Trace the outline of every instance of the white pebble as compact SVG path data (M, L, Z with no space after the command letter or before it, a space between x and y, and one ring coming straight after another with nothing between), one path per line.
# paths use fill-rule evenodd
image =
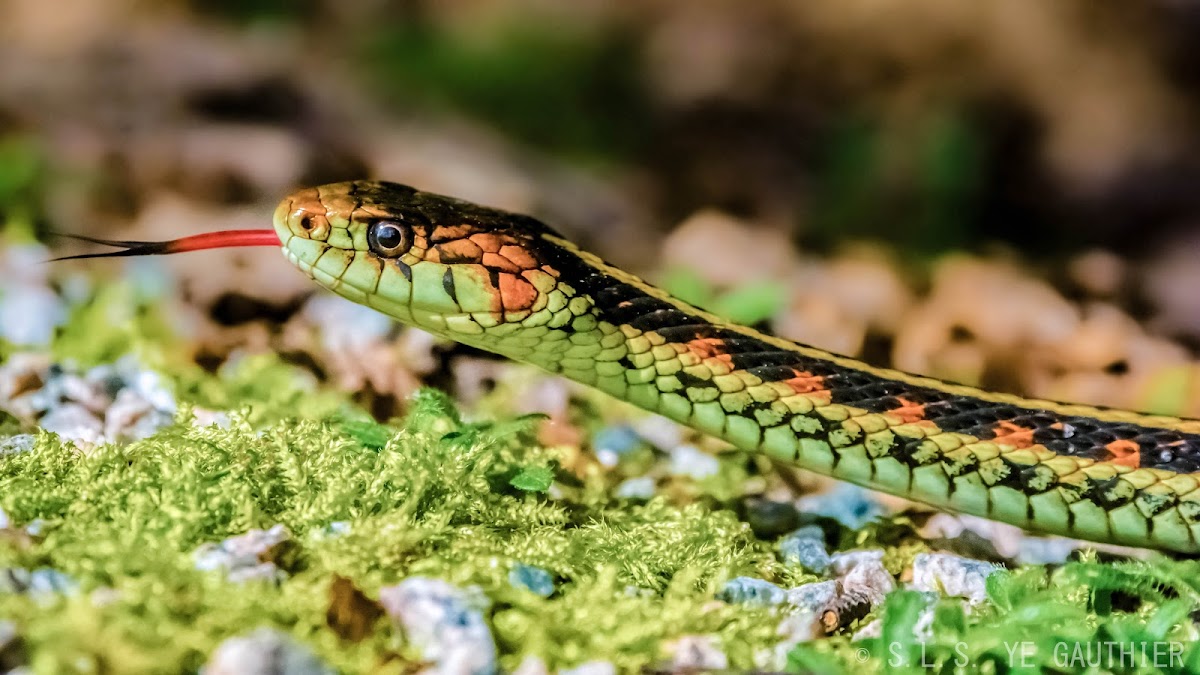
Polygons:
M278 568L276 558L293 538L283 525L277 524L268 530L254 529L242 535L228 538L219 544L211 543L200 546L193 555L196 569L204 571L225 570L230 581L277 580L286 575Z
M8 437L0 438L0 456L4 455L15 454L32 451L37 437L32 434L18 434Z
M648 476L632 477L625 480L617 486L614 492L614 497L625 499L634 499L649 500L655 495L656 487L654 478Z
M308 648L295 642L290 636L271 628L261 628L248 635L228 638L215 649L208 663L200 670L205 675L333 675L334 671L321 662Z
M496 672L496 648L489 628L480 611L486 607L486 601L479 589L463 590L442 580L422 577L410 577L397 585L380 589L379 600L388 615L403 629L408 641L420 650L422 658L434 663L433 672L445 675L482 675Z
M81 441L85 443L97 443L102 440L104 428L103 422L85 407L75 403L68 403L52 409L39 420L39 424L44 430L55 433L64 439L74 441Z
M716 457L703 452L692 445L680 445L670 450L670 459L668 471L674 476L686 476L698 480L719 474L720 464Z
M668 648L672 655L671 667L673 671L714 670L723 670L728 668L728 657L719 647L717 639L711 635L686 635L675 640Z
M952 597L962 597L974 604L984 602L987 598L986 581L989 576L1000 568L991 563L972 559L946 553L921 553L914 557L912 587L917 590L939 593Z
M56 327L63 323L67 315L63 302L55 292L45 286L24 284L12 286L4 284L5 288L0 288L0 337L12 344L28 346L47 346L54 335Z
M524 657L518 666L512 671L512 675L550 675L545 661L541 658L532 654Z

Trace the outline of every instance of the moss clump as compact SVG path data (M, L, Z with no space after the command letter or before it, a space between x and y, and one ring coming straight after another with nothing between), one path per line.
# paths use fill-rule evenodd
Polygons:
M729 513L656 501L630 510L554 499L512 484L515 476L555 472L556 457L530 441L528 418L500 424L465 424L442 395L425 391L414 400L410 415L396 428L363 421L291 419L256 428L243 413L227 428L194 428L185 417L151 438L124 446L105 446L83 456L48 433L40 435L33 451L0 459L0 503L15 524L43 521L33 541L15 538L0 547L0 561L9 566L54 568L76 579L81 591L64 595L0 595L0 615L15 620L40 671L175 672L197 668L220 640L267 623L311 644L332 666L351 671L370 671L404 650L400 639L384 622L363 642L343 643L325 624L329 585L336 574L347 577L372 597L381 587L416 573L480 585L493 601L492 616L503 665L514 666L525 653L539 654L553 667L609 657L630 668L657 661L662 640L689 633L716 633L729 648L733 662L749 668L752 650L774 642L774 623L763 610L732 606L706 607L723 578L745 572L763 573L773 564L770 550ZM193 551L202 544L281 522L296 535L301 549L284 582L235 584L194 568ZM518 563L540 566L554 574L558 590L548 599L509 585L506 573ZM348 534L326 534L333 522L349 523ZM272 417L271 403L259 403L261 415Z

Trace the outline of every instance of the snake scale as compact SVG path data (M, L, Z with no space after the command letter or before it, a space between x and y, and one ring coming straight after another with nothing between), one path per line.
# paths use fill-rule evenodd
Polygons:
M237 245L280 245L293 264L323 287L412 326L562 375L755 453L806 469L945 509L1010 523L1029 530L1108 543L1200 553L1200 421L1023 398L880 368L822 350L764 334L704 312L579 248L536 219L386 182L354 181L303 189L285 198L274 212L274 230L213 233L171 242L107 242L130 250L102 255L137 255Z

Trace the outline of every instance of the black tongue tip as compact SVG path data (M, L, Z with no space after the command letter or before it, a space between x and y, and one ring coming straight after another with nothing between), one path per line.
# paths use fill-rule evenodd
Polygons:
M88 253L57 257L46 262L53 262L67 260L98 258L140 256L164 254L169 252L169 242L155 242L124 240L111 240L70 233L50 232L52 236L119 248L124 250L99 253Z

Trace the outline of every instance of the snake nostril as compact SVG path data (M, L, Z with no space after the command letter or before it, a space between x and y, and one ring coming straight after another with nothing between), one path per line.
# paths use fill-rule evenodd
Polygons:
M298 222L301 228L306 231L310 231L313 229L313 225L312 218L306 215Z

